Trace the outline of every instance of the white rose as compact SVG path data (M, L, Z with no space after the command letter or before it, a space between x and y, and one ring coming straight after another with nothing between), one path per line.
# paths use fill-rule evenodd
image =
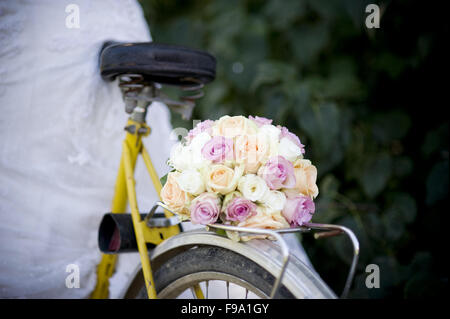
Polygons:
M280 141L278 145L278 151L279 155L283 156L283 157L292 162L302 156L301 148L293 142L289 139L290 138L285 137L280 140Z
M282 192L281 191L269 190L264 196L261 202L266 206L272 211L280 211L283 209L286 202L286 195Z
M212 137L206 132L202 132L202 133L197 134L192 140L188 147L190 152L189 157L190 167L199 169L204 167L210 164L210 161L205 159L202 155L201 151L204 146Z
M252 201L260 201L265 195L269 190L269 189L265 181L260 177L254 174L248 174L240 178L238 185L238 189L242 194L246 198Z
M193 195L199 195L205 191L205 185L203 179L201 175L197 170L192 169L188 169L181 172L176 178L177 183L182 190Z
M259 138L265 142L268 147L268 157L278 156L278 151L279 139L281 132L281 130L273 125L264 125L259 128L258 134L258 138Z
M281 130L275 126L270 124L266 124L266 125L261 126L258 131L260 133L262 133L269 137L271 140L275 140L278 141L281 133Z
M189 168L190 166L191 155L189 149L180 142L177 142L171 149L169 160L167 163L178 171L182 171Z

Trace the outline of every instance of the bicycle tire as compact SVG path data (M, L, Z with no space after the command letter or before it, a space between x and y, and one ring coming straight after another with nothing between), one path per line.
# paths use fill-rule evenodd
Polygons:
M174 298L177 292L167 291L170 285L183 278L201 273L211 274L210 281L218 278L211 275L214 274L222 274L243 280L254 293L261 292L265 298L269 296L275 279L270 273L251 260L243 256L221 247L207 246L202 246L193 248L176 255L167 261L158 269L154 273L155 288L159 296L163 290L165 297ZM285 286L281 286L275 297L275 298L290 299L296 298L288 290ZM187 282L184 283L185 288L180 291L181 292L197 283L198 277L194 277L191 283ZM137 297L139 299L147 298L147 293L145 287L142 287Z
M267 240L257 240L244 243L236 243L226 238L207 232L198 232L191 234L183 233L169 239L158 248L151 261L154 277L155 287L159 298L175 298L180 291L195 284L199 277L204 281L208 280L205 275L212 276L209 280L215 280L218 273L221 277L228 276L226 281L231 278L230 282L238 281L238 285L243 286L263 298L267 298L270 294L275 279L274 274L278 274L277 261L267 259L268 254L274 258L276 244ZM336 298L336 296L314 271L294 256L291 256L288 269L283 280L283 284L278 291L275 298ZM136 274L132 283L124 294L123 298L146 298L147 295L141 270L136 270ZM171 286L176 292L166 291Z

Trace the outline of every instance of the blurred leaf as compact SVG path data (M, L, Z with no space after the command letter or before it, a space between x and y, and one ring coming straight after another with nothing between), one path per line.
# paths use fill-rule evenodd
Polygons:
M361 96L363 92L362 85L358 79L355 72L355 67L354 62L348 59L339 59L333 63L330 67L330 76L325 80L323 90L321 93L321 97L328 99L340 99L345 98L352 99Z
M340 137L340 130L341 120L339 108L333 103L320 103L318 104L313 104L309 107L305 109L303 113L299 115L298 121L301 128L308 136L311 141L306 147L306 156L311 159L311 153L317 165L319 175L324 174L331 169L341 161L344 155Z
M390 203L383 215L383 221L386 230L385 234L387 238L393 240L397 240L401 238L401 236L405 235L406 225L414 221L416 216L417 210L415 200L409 194L405 193L399 193L394 195Z
M328 33L327 26L323 24L317 24L315 25L302 25L296 28L289 31L288 34L293 51L294 54L299 62L305 67L315 59L317 59L320 52L326 45L328 40Z
M427 189L426 197L426 201L427 205L432 205L438 201L448 197L449 173L449 161L447 160L438 163L434 165L427 179L426 184L426 191Z
M389 52L385 51L376 58L376 67L381 70L382 70L388 74L391 78L395 78L399 76L399 75L407 66L407 64L404 59Z
M377 214L373 212L369 212L369 213L363 215L363 220L366 227L368 236L371 238L379 241L384 239L385 233L385 228L380 218Z
M292 78L296 72L292 66L282 62L274 61L269 61L261 63L257 66L257 71L254 79L251 85L250 89L254 91L256 89L263 85L267 84L271 84L283 81L283 80Z
M308 86L303 83L293 82L285 83L287 93L290 92L293 104L293 111L297 117L301 117L305 109L310 106L310 91Z
M376 294L381 293L386 297L390 294L392 289L400 282L401 278L401 273L402 269L395 257L391 256L377 256L370 262L379 266L380 272L380 289L372 289L372 293Z
M301 127L309 136L315 142L314 146L319 154L326 154L331 147L331 143L337 143L336 139L338 135L340 122L339 111L335 103L322 103L317 105L313 105L302 113L298 120Z
M399 218L403 220L405 223L409 223L413 222L416 216L417 211L416 202L414 198L410 195L403 192L393 194L393 198L389 208L396 211Z
M392 165L392 161L389 155L385 153L375 155L373 158L369 158L367 161L363 171L358 178L364 191L368 197L372 198L379 194L379 192L383 189L391 175Z
M286 1L270 0L266 5L263 10L264 13L267 17L270 24L272 24L275 30L284 30L288 28L294 21L302 17L306 13L305 6L306 2L295 0L284 0Z
M324 20L329 21L334 19L339 16L342 12L343 7L342 4L342 0L309 0L308 3L314 11L320 15Z
M405 113L397 110L389 112L386 113L378 114L373 118L372 123L372 131L374 135L374 138L383 143L387 143L393 140L399 139L403 138L408 131L411 125L410 117Z
M209 51L217 58L216 80L204 87L205 96L197 102L194 119L216 119L223 115L257 115L271 118L299 136L306 149L305 158L310 159L318 169L319 197L315 200L317 212L313 220L317 222L343 223L355 231L361 243L361 256L352 296L373 298L435 296L448 276L441 270L449 267L426 262L416 251L435 256L445 240L430 240L442 232L448 201L448 120L444 115L438 95L445 93L445 81L437 81L429 69L441 65L438 60L445 27L431 28L441 20L434 16L442 11L427 8L425 4L411 5L406 1L379 0L382 13L381 28L369 30L365 27L365 7L371 0L252 0L248 1L228 0L203 1L157 0L140 0L155 41L189 46ZM341 290L348 268L339 259L349 261L351 251L348 240L342 235L331 239L325 239L306 246L316 268L333 289ZM380 262L382 285L380 289L366 289L364 265ZM179 115L172 114L173 126L192 127L192 121L183 121ZM428 14L435 20L426 30L414 21L424 21ZM420 289L428 284L431 289Z
M448 122L439 127L427 133L425 139L424 143L422 143L422 151L427 158L429 156L433 153L439 150L439 148L448 150L449 130Z
M362 29L364 25L365 19L367 15L365 11L366 6L369 4L373 3L373 0L342 0L343 3L346 11L351 18L354 24L355 28L359 28Z
M344 217L339 219L336 223L346 227L353 231L359 242L360 246L358 267L362 267L367 261L370 256L371 252L370 242L363 224L357 219L353 216L348 215ZM350 240L347 236L337 236L329 239L334 247L337 254L347 265L351 264L353 257L353 248L352 244Z
M393 159L393 172L396 176L401 177L407 176L412 173L413 167L413 161L408 157L397 157Z
M214 34L214 37L210 37L209 50L220 58L225 58L232 59L238 55L238 51L234 43L236 36L240 34L246 20L244 11L241 6L238 5L233 7L228 7L227 10L222 10L217 13L219 13L212 22L208 25L210 34Z
M421 271L421 272L416 273L409 279L405 285L404 292L404 298L410 298L419 299L435 297L440 298L443 296L442 293L445 293L444 288L446 286L443 282L439 282L433 275L433 274Z
M332 223L336 219L343 216L346 212L338 207L334 199L338 191L339 186L339 182L333 174L328 174L323 177L319 187L320 192L318 198L316 201L316 213L314 216L314 222L323 223Z
M168 27L163 29L154 35L154 41L186 46L199 49L203 47L202 42L204 31L202 24L197 21L193 21L186 18L182 17L170 23Z

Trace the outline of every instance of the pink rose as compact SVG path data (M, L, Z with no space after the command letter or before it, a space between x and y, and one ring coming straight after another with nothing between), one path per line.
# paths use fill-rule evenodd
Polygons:
M226 138L222 136L215 136L204 145L202 149L202 155L205 159L210 160L214 163L221 163L227 160L233 160L234 157L233 152L233 140L230 138Z
M263 126L264 125L269 125L271 124L273 120L265 118L266 117L261 117L257 116L253 117L254 116L249 116L249 119L255 122L255 124L259 127Z
M242 197L235 197L227 206L225 210L226 218L228 220L241 222L250 217L256 214L257 205L251 201Z
M292 227L301 226L305 223L310 221L315 210L315 205L313 201L310 197L301 195L295 196L288 196L286 202L284 209L282 211L283 215Z
M264 179L270 189L275 190L283 188L291 188L295 187L296 181L293 164L282 156L274 156L269 159L264 166L260 167L258 171L258 175Z
M197 124L193 129L189 131L187 136L186 139L189 143L196 135L205 131L209 133L211 133L211 129L215 122L211 120L206 120Z
M210 224L216 222L219 216L220 210L220 199L216 194L212 193L205 192L194 199L191 204L190 209L190 216L192 224L200 224L205 225Z
M290 132L289 131L286 127L279 127L281 130L281 134L280 139L284 137L286 137L294 143L301 149L301 153L305 155L305 151L304 146L301 142L297 135L294 134Z

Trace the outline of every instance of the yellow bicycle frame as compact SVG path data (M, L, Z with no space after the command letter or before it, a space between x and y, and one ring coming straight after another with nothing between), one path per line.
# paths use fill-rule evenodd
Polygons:
M127 130L126 136L123 142L123 149L118 173L115 188L111 211L113 213L125 213L128 202L131 210L131 215L142 266L142 270L149 299L155 299L157 298L149 256L146 244L149 243L157 245L166 239L179 233L180 229L177 225L166 227L149 228L142 220L138 209L135 188L134 170L138 155L141 154L148 172L159 197L162 187L161 183L152 163L149 155L142 142L142 137L147 136L150 132L150 128L145 124L129 119L126 127L132 127L132 130ZM97 284L91 296L94 299L99 299L108 298L109 294L109 279L114 272L117 259L117 255L113 255L103 254L101 261L97 268ZM203 298L203 293L197 284L194 290L197 298ZM165 209L164 214L168 218L174 215Z

